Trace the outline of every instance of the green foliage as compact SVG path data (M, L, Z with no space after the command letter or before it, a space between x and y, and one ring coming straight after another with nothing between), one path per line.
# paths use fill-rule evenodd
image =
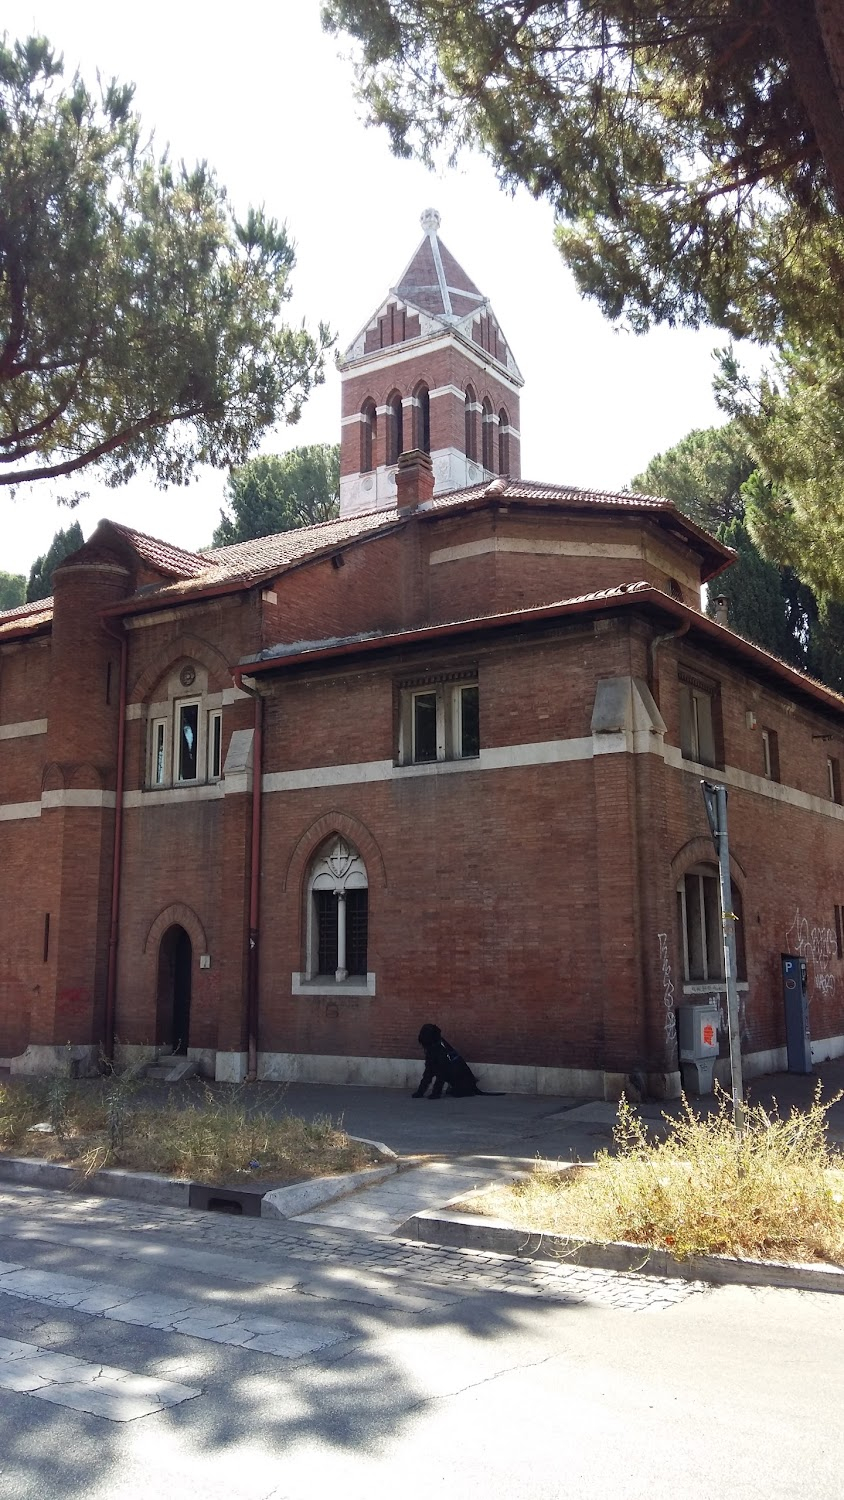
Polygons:
M767 556L796 568L818 593L844 602L844 332L841 328L838 312L828 329L807 339L797 335L781 349L774 369L757 391L728 356L723 357L718 392L721 403L738 420L757 459L759 472L747 490L748 523L752 534Z
M52 593L52 579L54 570L62 561L80 548L85 543L80 524L75 521L66 529L60 529L55 535L47 553L38 557L32 565L26 590L26 601L30 602L49 597Z
M559 222L558 243L579 285L613 319L624 313L638 329L657 321L713 322L737 332L769 336L778 326L777 288L792 241L829 224L844 203L844 125L834 77L841 59L833 55L837 37L822 31L813 4L776 3L749 9L745 0L635 0L530 0L472 0L453 6L437 0L325 0L322 17L328 29L347 32L358 42L358 84L372 118L387 126L395 151L435 159L445 139L456 149L469 143L489 154L506 186L523 185L552 204ZM801 46L817 46L820 63L810 80L801 70ZM821 130L819 107L834 124Z
M666 452L655 456L643 472L632 480L631 487L634 491L666 497L701 527L710 531L743 519L745 504L741 487L756 468L755 461L748 450L746 438L734 422L720 427L694 430Z
M808 671L840 693L844 693L844 605L822 596L817 602L817 615L812 623L808 643L806 664Z
M284 455L259 455L231 472L226 487L227 511L221 511L221 522L214 534L214 546L221 546L269 535L331 519L339 513L339 445L317 444L297 448Z
M224 191L207 165L176 166L144 142L130 87L111 83L92 94L78 75L65 83L62 62L42 37L0 44L0 486L67 475L95 463L109 483L120 484L148 465L160 485L185 482L199 462L224 467L244 463L263 433L280 418L295 421L312 386L322 380L323 356L331 341L322 324L315 337L282 321L295 254L286 230L260 209L250 209L243 223L235 217Z
M737 561L710 586L706 612L714 616L718 595L728 599L730 627L798 668L806 667L810 629L817 612L816 602L810 589L798 579L791 569L781 569L764 558L754 543L742 521L736 519L730 525L718 528L718 538L737 551Z
M26 596L26 580L24 576L0 571L0 610L12 609L24 603Z
M447 141L455 151L469 144L489 155L506 187L525 187L555 209L557 244L581 292L595 299L607 316L641 330L657 323L711 324L772 344L778 357L776 378L746 394L751 404L738 413L765 478L788 497L793 548L761 546L772 560L798 568L815 589L844 600L844 273L844 35L832 0L774 0L755 6L735 0L471 0L452 6L437 0L323 0L324 25L356 39L359 88L371 118L387 127L395 151L432 161Z
M721 427L694 431L664 453L656 456L631 484L636 491L663 495L704 529L710 530L737 552L736 562L709 587L707 613L714 615L718 595L728 598L730 627L797 667L806 667L810 633L818 612L813 594L791 567L778 567L764 557L745 524L746 496L759 483L754 460L741 427L735 421ZM833 667L831 652L826 667Z

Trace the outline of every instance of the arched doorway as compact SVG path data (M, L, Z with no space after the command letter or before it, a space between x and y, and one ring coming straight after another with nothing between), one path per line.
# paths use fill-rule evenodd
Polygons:
M162 936L159 949L157 1006L156 1011L156 1045L168 1048L176 1053L186 1054L189 1040L192 960L192 945L189 935L181 925L173 924Z

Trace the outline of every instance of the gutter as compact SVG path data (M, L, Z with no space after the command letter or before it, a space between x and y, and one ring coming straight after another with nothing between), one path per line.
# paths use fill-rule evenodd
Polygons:
M682 625L682 634L696 631L721 650L753 662L755 666L840 716L844 715L844 696L796 669L764 649L651 585L633 584L606 591L603 596L581 598L522 610L443 623L394 633L342 639L326 645L315 642L313 648L287 654L242 661L238 669L253 677L265 671L279 671L302 665L440 639L480 633L496 629L521 628L571 617L580 617L627 608L655 609Z
M249 885L249 920L247 986L245 1013L248 1058L246 1081L253 1082L257 1080L260 956L260 897L263 758L263 697L257 689L246 684L244 680L244 667L235 667L232 675L236 686L254 699L253 769Z

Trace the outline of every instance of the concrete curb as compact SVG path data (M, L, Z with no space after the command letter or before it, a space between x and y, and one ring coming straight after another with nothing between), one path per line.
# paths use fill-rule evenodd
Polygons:
M262 1216L291 1218L380 1181L398 1172L398 1164L393 1162L386 1165L337 1176L316 1178L309 1181L272 1190L264 1195L262 1202Z
M188 1180L147 1173L141 1173L115 1168L102 1170L85 1177L77 1166L44 1161L40 1159L0 1157L0 1181L9 1181L31 1186L68 1191L83 1191L96 1196L126 1198L135 1201L188 1208L191 1184Z
M828 1264L800 1264L744 1260L718 1255L694 1256L680 1262L667 1251L621 1242L602 1244L552 1233L531 1233L492 1218L427 1210L412 1215L395 1233L397 1237L457 1248L490 1251L507 1255L564 1262L585 1267L704 1282L720 1285L736 1284L844 1294L844 1268Z
M208 1184L156 1174L135 1172L116 1168L100 1170L85 1178L77 1166L29 1158L0 1157L0 1180L24 1185L189 1209L198 1206L192 1199L209 1191ZM398 1171L398 1158L383 1166L364 1169L358 1172L322 1177L263 1192L256 1185L255 1196L261 1198L261 1215L288 1218L351 1193ZM232 1198L239 1195L224 1188L209 1190L219 1199Z

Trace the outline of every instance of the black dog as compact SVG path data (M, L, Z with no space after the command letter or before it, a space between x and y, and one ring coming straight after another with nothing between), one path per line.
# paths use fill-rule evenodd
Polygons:
M464 1059L443 1037L439 1027L431 1023L426 1023L420 1029L418 1040L425 1052L425 1068L418 1088L412 1097L423 1098L433 1079L434 1085L429 1098L436 1099L441 1097L444 1086L448 1086L450 1093L460 1097L481 1095L485 1092L479 1089L474 1075Z

